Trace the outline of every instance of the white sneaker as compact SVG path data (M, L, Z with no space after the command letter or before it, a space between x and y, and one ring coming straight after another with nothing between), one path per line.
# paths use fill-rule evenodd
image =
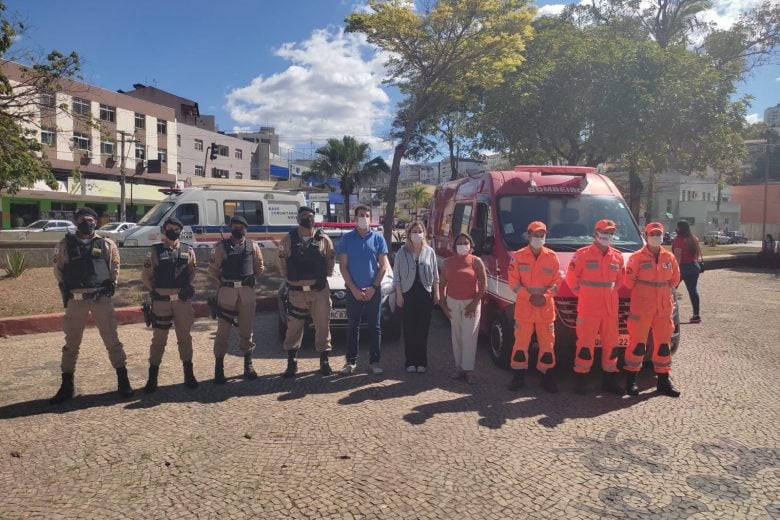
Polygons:
M420 366L416 367L416 372L419 373L425 373L427 370L428 369L424 366Z
M356 367L356 365L354 364L346 363L343 367L339 372L339 374L344 375L348 375L353 373Z
M369 365L369 369L372 374L377 375L383 374L384 371L381 366L380 367L378 363L374 363Z
M408 366L406 370L409 373L413 373L417 372L417 367L413 366Z

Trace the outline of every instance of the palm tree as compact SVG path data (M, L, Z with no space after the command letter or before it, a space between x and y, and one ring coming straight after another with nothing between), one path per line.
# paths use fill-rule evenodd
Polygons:
M407 194L411 204L415 209L415 220L418 216L418 210L420 206L425 206L430 200L431 196L425 186L416 183L409 187Z
M315 150L319 157L313 162L310 171L305 174L305 178L310 179L334 178L339 180L340 191L344 198L346 220L350 219L350 206L349 199L357 187L362 185L373 179L380 173L387 173L391 169L381 157L368 160L371 152L369 143L358 142L353 136L345 136L341 139L334 138L328 139L327 144Z
M706 26L706 22L702 18L702 13L712 7L712 0L654 0L650 10L651 16L647 24L651 34L662 49L666 49L671 45L689 42L691 33Z

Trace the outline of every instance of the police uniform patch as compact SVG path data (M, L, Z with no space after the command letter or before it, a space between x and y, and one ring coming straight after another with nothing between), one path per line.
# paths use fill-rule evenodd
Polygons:
M93 257L99 257L102 253L102 249L100 248L92 248L92 249L91 253Z

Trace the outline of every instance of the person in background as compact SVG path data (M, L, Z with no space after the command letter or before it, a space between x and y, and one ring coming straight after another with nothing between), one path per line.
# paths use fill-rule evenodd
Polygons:
M762 242L762 247L761 251L764 253L773 254L775 251L775 241L771 234L767 234L765 239Z
M474 374L476 350L479 329L481 302L486 290L487 280L485 267L481 259L472 254L474 242L467 233L462 233L456 237L454 244L455 255L445 259L442 265L440 285L443 312L451 322L451 339L456 368L453 378L465 378L469 384L477 383Z
M701 272L700 260L702 256L698 239L691 231L689 222L683 220L678 222L676 228L677 235L672 243L672 251L679 265L681 277L684 282L690 298L693 311L693 315L689 322L693 324L701 323L700 310L700 295L698 289L698 279Z
M439 273L435 251L426 242L424 228L421 222L415 220L407 227L405 243L396 254L393 270L394 274L394 287L396 295L396 305L401 307L407 372L427 372L427 352L428 334L433 307L439 300Z

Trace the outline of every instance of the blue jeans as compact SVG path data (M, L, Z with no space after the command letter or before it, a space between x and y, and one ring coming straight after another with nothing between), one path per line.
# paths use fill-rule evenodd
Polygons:
M361 319L365 315L368 326L368 332L371 336L371 349L368 363L378 363L380 359L381 327L381 291L376 291L371 301L359 301L355 299L351 292L347 289L346 300L346 307L348 322L346 362L350 364L356 364L358 356L360 327Z
M698 262L680 264L680 269L681 277L687 289L690 298L694 316L699 316L700 308L700 297L698 289L698 280L700 273L700 268Z

